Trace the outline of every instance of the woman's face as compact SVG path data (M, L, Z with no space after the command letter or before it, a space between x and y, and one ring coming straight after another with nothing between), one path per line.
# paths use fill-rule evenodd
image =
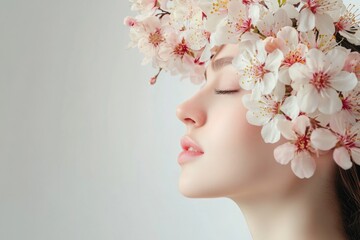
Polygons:
M296 179L289 166L280 165L273 159L273 150L278 145L284 143L282 139L278 144L267 144L263 142L260 132L262 127L250 125L245 118L247 110L242 103L242 97L251 92L241 89L238 82L239 78L235 69L227 59L235 57L238 53L238 46L228 44L211 60L215 63L226 57L224 66L215 68L210 63L206 71L207 79L206 84L192 97L177 107L177 116L186 126L186 135L195 141L202 149L204 154L191 161L181 164L181 175L179 181L179 189L184 196L205 198L214 197L228 197L234 199L251 199L272 194L276 191L280 191L291 182ZM236 90L237 92L225 94L216 94L215 90Z

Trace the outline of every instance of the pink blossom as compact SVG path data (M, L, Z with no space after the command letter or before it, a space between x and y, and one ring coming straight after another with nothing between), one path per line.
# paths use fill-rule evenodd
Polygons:
M246 5L239 1L229 1L228 6L228 12L226 17L221 19L216 26L216 31L213 33L214 35L215 44L218 45L229 43L237 43L240 39L243 34L248 32L252 29L253 25L258 20L259 14L259 7L255 4L250 10L250 7Z
M337 0L301 0L304 4L299 16L299 20L298 31L305 32L313 30L316 27L320 34L333 34L335 31L334 23L333 25L334 20L332 16L333 13L338 11L343 6L341 2Z
M299 4L300 0L288 0L280 2L277 0L264 0L264 2L269 10L269 12L274 13L278 11L280 9L285 10L288 17L294 19L298 19L299 13L297 9L293 6Z
M333 157L336 163L341 167L346 170L352 167L352 161L353 161L360 166L360 139L358 135L360 131L360 122L355 123L346 119L333 118L330 122L330 127L331 131L328 129L318 129L314 130L311 136L311 141L313 146L321 150L329 150L335 147L333 154Z
M289 72L290 76L294 83L300 85L297 95L299 101L298 103L301 111L308 113L313 113L316 109L325 114L333 114L341 110L342 106L342 102L338 92L336 91L349 91L355 88L358 81L354 73L350 73L342 70L346 58L349 53L341 47L337 47L325 55L323 52L317 49L311 49L306 56L306 64L296 63L290 67Z
M282 28L277 34L278 43L279 47L284 54L284 58L281 65L279 73L279 81L289 85L291 83L291 79L289 73L289 68L296 63L305 63L305 56L308 51L308 47L305 45L299 42L299 35L296 29L292 27L287 26Z
M300 42L308 47L308 49L316 48L326 53L328 52L338 45L335 38L332 34L319 34L314 30L312 31L306 32L302 32L299 34L300 38Z
M127 27L132 27L137 25L137 20L135 18L127 16L128 17L125 17L124 21L124 25L129 26Z
M269 12L265 15L261 21L260 19L256 25L259 30L264 36L269 37L276 37L276 35L279 31L281 29L286 26L292 26L292 22L286 11L284 9L280 8L275 13Z
M244 105L248 110L246 116L247 119L250 124L258 126L262 126L261 134L263 138L265 143L274 143L280 140L280 132L278 129L277 124L280 119L285 119L285 116L288 116L292 118L296 118L299 113L295 96L285 98L285 89L281 89L279 88L274 94L264 95L259 99L252 99L251 94L244 95L242 99ZM286 115L282 114L285 113Z
M335 25L336 31L337 31L351 43L355 44L356 45L360 45L360 33L359 28L360 30L359 22L360 24L359 15L355 14L357 13L352 11L355 6L355 5L350 4L349 8L342 7L344 8L340 9L341 13L341 14L340 18L336 21Z
M278 49L269 54L265 50L265 44L262 40L254 41L245 41L239 44L240 52L243 53L239 55L233 60L233 64L237 69L241 77L239 82L241 87L247 90L254 90L253 95L255 98L261 94L269 94L272 92L276 85L278 77L278 72L283 56L282 52Z
M343 95L341 99L342 101L342 108L340 112L336 113L333 117L334 118L346 119L350 120L354 122L360 120L360 83L358 82L357 86L352 90L347 92L343 92L342 95Z
M301 115L292 121L284 120L279 120L277 125L283 137L290 141L275 148L274 153L274 157L277 162L284 165L288 164L291 160L291 167L296 176L300 178L310 178L314 173L316 168L316 164L314 159L311 154L313 150L310 144L310 136L309 132L310 122L309 118L303 115Z
M212 33L215 32L218 26L228 15L229 7L228 5L230 1L228 0L199 0L199 5L200 7L203 11L207 19L205 27L206 30Z
M346 59L345 64L343 70L350 72L354 72L357 77L359 81L360 79L360 53L358 52L351 52Z
M277 49L281 49L284 45L284 42L277 38L272 37L268 37L264 40L265 46L265 50L269 53L270 53Z
M130 0L131 4L132 2L131 10L133 11L137 11L143 14L147 14L151 11L154 10L157 5L158 0Z

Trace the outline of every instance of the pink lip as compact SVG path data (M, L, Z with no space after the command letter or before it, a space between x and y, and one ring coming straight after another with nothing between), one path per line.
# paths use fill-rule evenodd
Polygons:
M179 155L178 158L178 163L181 165L187 162L191 161L204 154L203 150L189 137L188 136L184 136L181 140L181 146L183 150ZM188 151L188 150L191 146L195 151Z

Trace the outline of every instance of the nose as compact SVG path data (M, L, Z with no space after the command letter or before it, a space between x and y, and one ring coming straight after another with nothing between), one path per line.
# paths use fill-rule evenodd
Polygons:
M203 125L206 121L206 113L203 105L198 101L199 99L194 98L195 96L193 98L189 99L177 106L176 113L178 119L188 126L199 127Z

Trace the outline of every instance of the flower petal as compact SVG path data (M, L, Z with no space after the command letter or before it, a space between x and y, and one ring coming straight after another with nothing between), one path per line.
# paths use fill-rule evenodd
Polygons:
M257 50L256 53L257 53L256 57L260 63L265 63L267 55L267 53L265 49L265 45L264 41L260 40L259 40L255 42L256 50Z
M277 37L283 39L289 46L289 47L293 48L297 47L298 43L299 43L298 36L298 31L294 28L289 26L285 26L277 33Z
M327 115L322 113L318 111L316 111L312 114L308 114L309 117L315 119L320 125L320 126L324 127L328 125L332 116L333 115Z
M337 137L333 134L330 130L322 128L316 128L312 133L310 138L311 142L311 144L316 148L325 151L332 149L335 146L338 141Z
M329 124L330 122L330 128L335 132L341 135L345 135L347 124L347 119L343 118L346 116L343 114L337 114L337 116L331 118Z
M313 49L310 49L306 56L306 64L309 68L312 73L325 70L324 69L324 65L327 63L327 59L325 54L320 50L316 48L311 48Z
M205 62L209 60L210 60L212 54L211 53L211 46L210 44L206 44L204 49L199 60L201 62Z
M289 18L296 19L298 19L299 15L299 14L298 10L294 7L292 2L297 2L298 4L299 0L295 0L293 1L287 1L285 5L283 5L282 10L283 8L286 12ZM287 4L290 3L292 4Z
M350 130L352 133L357 133L358 136L360 132L360 121L355 123L350 121L351 122L349 122L352 126ZM360 140L358 137L357 140L357 142L360 146Z
M297 139L297 135L296 134L292 129L293 123L291 121L285 120L280 119L277 124L277 127L281 133L283 137L289 140L295 140Z
M298 83L299 83L303 84L308 83L311 78L311 75L309 74L309 70L307 66L300 63L294 63L289 69L289 75L292 80Z
M261 131L261 134L265 143L275 143L279 141L281 136L280 132L277 128L277 119L273 119L268 122L268 123L264 125Z
M343 69L345 62L346 59L349 53L347 49L343 47L336 47L330 51L326 54L328 63L329 63L329 68L327 73L332 76L337 74Z
M330 35L334 33L335 32L335 28L333 22L334 22L332 18L328 14L324 13L325 14L315 14L315 17L316 27L319 31L320 34Z
M281 67L279 71L279 81L285 84L290 85L291 81L291 79L289 73L289 68L287 67Z
M317 108L319 104L319 99L320 99L319 95L317 91L312 85L308 84L298 90L297 96L298 104L298 105L301 111L305 112L306 113L313 113Z
M299 134L304 135L308 126L310 126L310 121L308 117L304 115L302 115L293 120L293 130Z
M312 30L315 26L315 16L310 9L306 8L300 12L299 17L299 21L298 30L302 32L306 32Z
M250 6L249 5L248 16L255 25L258 21L260 17L260 6L256 4L252 4ZM246 4L245 7L243 7L246 8ZM244 12L245 12L245 10L244 8Z
M278 102L280 102L284 99L286 91L285 85L282 83L278 81L272 93L273 97L274 100Z
M247 120L250 124L258 126L262 126L269 122L269 120L272 118L268 115L263 115L261 111L252 110L248 110L250 111L247 111L246 116Z
M289 96L291 97L287 97L284 102L280 108L280 110L284 112L284 113L292 119L294 119L299 115L300 109L299 109L297 101L296 96Z
M350 73L345 71L341 71L341 72L337 74L333 77L330 80L331 86L340 91L349 91L354 89L358 83L358 81L356 76L354 73Z
M323 96L319 98L319 105L318 107L319 111L325 114L333 114L341 110L342 106L342 102L340 98L339 99L339 94L333 89L330 88L325 90L320 94Z
M352 167L352 163L350 158L348 150L344 147L339 147L341 148L336 148L333 153L333 157L336 163L345 170L346 170Z
M268 55L265 63L265 67L263 67L267 70L274 72L274 71L278 71L282 61L284 57L282 52L278 49L275 49L273 52Z
M276 77L275 77L274 73L270 72L264 75L263 82L263 88L262 93L265 94L270 94L272 92L276 85L277 81Z
M288 142L279 146L274 149L274 157L277 162L283 165L285 165L289 163L294 157L295 152L296 148L295 145L292 144Z
M360 149L358 148L353 148L349 151L351 151L351 155L354 162L358 165L360 165Z
M255 100L254 102L251 97L251 94L245 94L242 98L242 102L245 107L250 110L251 109L258 107L258 105Z
M296 176L303 179L304 178L310 178L314 173L316 169L316 164L313 158L310 154L310 153L306 151L302 151L294 156L294 158L291 162L291 167Z

